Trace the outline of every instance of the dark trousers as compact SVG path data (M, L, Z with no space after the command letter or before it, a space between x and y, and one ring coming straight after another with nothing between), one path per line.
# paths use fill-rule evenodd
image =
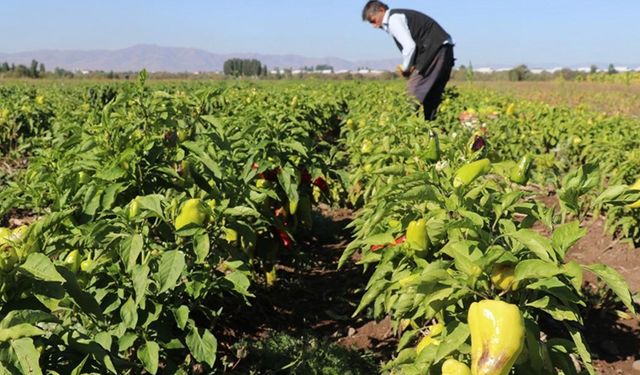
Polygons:
M454 62L453 45L443 45L439 50L428 68L423 72L414 71L409 78L407 87L409 94L417 98L422 105L424 110L424 116L426 120L434 120L436 116L438 107L442 101L442 97L447 83L450 77Z

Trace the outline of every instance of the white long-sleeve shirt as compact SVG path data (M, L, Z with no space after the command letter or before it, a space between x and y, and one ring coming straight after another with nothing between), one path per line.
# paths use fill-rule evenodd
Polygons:
M383 18L382 27L385 31L398 41L398 42L402 47L402 51L403 61L402 66L404 71L408 71L411 64L411 61L416 49L416 44L412 37L408 25L407 17L401 13L396 13L390 16L390 10L387 10ZM453 44L453 40L448 40L443 44Z

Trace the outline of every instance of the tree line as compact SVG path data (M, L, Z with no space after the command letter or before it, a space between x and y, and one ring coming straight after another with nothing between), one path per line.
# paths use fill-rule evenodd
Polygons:
M267 66L262 64L259 60L255 59L245 59L234 58L225 61L223 67L223 71L225 75L236 76L236 77L243 76L252 76L257 77L266 76L268 73Z
M44 64L40 63L36 60L32 60L30 67L22 64L16 65L12 63L4 62L0 65L0 75L6 75L17 77L40 78L45 74L46 70Z

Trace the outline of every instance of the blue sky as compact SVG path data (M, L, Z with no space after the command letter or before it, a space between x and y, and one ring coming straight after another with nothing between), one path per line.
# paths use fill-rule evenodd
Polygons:
M401 58L389 36L361 21L360 14L365 1L347 0L115 0L106 1L84 0L3 0L0 15L0 52L10 53L36 49L116 49L142 43L170 46L199 48L216 53L251 52L270 54L297 54L315 57L333 56L354 59ZM531 67L544 64L569 65L599 63L640 64L640 29L637 18L640 13L640 0L459 0L455 1L389 0L389 6L412 8L429 14L448 30L456 41L458 64L468 64L470 60L475 67L507 65L526 63Z

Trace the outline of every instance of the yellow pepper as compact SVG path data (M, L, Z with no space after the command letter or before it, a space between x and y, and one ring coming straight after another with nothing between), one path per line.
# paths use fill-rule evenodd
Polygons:
M518 289L518 283L514 281L514 274L515 268L512 264L503 263L494 266L491 274L491 280L494 286L499 289L503 291L511 290L514 291Z
M440 340L433 337L438 336L442 333L444 329L444 325L441 321L433 324L428 327L429 333L422 338L416 347L416 353L419 354L423 350L430 345L440 345Z
M422 251L427 250L429 244L429 240L426 227L426 219L422 218L418 220L411 221L408 225L406 233L406 241L409 246L413 249Z
M468 312L468 320L471 337L471 357L472 361L471 370L472 375L507 375L524 346L525 330L522 314L517 306L500 301L492 300L483 300L472 304Z
M442 375L471 375L471 372L468 366L465 364L452 358L449 358L443 363L442 368Z
M175 229L178 230L188 225L194 225L201 226L204 222L207 216L205 209L200 199L194 198L195 199L190 199L185 202L179 214L176 218L175 223Z
M635 183L628 188L631 190L640 190L640 178L639 178L634 182ZM628 205L627 206L627 207L632 208L640 208L640 200L637 201Z

